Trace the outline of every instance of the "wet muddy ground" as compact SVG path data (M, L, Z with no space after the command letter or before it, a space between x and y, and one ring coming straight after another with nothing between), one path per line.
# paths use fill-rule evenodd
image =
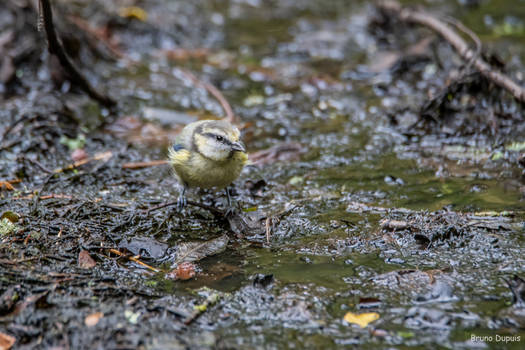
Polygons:
M68 79L47 52L44 34L37 31L36 10L31 1L11 0L0 5L0 157L0 190L0 344L15 337L15 348L95 349L272 348L524 348L525 340L525 268L525 126L522 106L476 73L468 74L454 91L439 99L444 86L465 67L450 47L429 31L385 20L367 1L177 1L53 2L58 29L71 56L94 85L118 101L118 109L111 111L86 98ZM218 100L188 76L187 71L219 88L234 108L253 162L235 183L233 194L242 212L230 220L193 205L181 212L164 204L175 200L180 190L167 165L133 168L128 164L166 159L168 145L183 124L202 118L224 117ZM505 72L523 84L525 12L514 1L435 1L423 3L432 14L454 16L477 33L495 62L505 62ZM192 190L188 199L221 209L226 198L220 192ZM377 313L379 318L363 328L344 320L347 313Z

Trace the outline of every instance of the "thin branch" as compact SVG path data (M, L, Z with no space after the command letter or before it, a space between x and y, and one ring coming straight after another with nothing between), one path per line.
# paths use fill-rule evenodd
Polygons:
M48 51L52 54L56 55L60 63L67 73L71 76L72 82L77 85L83 90L92 98L108 108L116 105L116 102L108 96L101 94L93 87L72 62L65 52L64 48L57 35L53 22L53 18L52 9L49 0L39 0L41 12L39 21L43 21L43 26L46 33L48 44Z
M128 259L142 266L147 268L152 271L156 273L163 271L159 269L158 269L143 262L139 260L139 256L128 256L125 254L116 249L115 249L110 248L109 251L110 252L117 255Z
M491 68L492 67L476 54L476 51L472 50L462 37L442 21L425 12L402 7L397 1L388 0L379 3L378 8L383 11L398 18L402 21L409 23L413 23L425 26L436 32L446 40L465 61L472 62L473 66L485 77L500 87L511 93L514 98L522 103L525 103L525 88L519 85L510 78L504 74ZM471 37L473 33L458 21L453 24Z

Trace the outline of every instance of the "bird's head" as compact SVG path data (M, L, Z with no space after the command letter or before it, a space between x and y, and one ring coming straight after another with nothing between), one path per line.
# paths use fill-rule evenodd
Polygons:
M206 158L216 161L225 161L232 158L235 152L245 153L246 152L244 144L240 140L240 132L235 126L225 121L206 121L196 128L193 135L193 141L196 151Z

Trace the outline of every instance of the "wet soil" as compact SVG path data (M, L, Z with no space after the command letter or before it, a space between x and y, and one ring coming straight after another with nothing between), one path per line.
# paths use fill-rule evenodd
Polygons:
M466 68L450 47L427 30L386 21L366 1L151 1L145 2L53 1L57 26L68 52L92 83L119 101L118 110L107 110L84 96L46 51L44 34L37 31L36 9L29 0L11 0L0 5L0 179L4 182L0 194L0 336L14 336L16 348L96 349L273 348L523 348L525 340L525 283L517 276L525 277L525 199L523 106L475 73L469 74L443 99L443 87ZM233 106L254 164L246 168L232 190L241 213L229 220L195 205L181 212L164 204L175 200L180 190L167 164L134 169L125 164L165 159L170 141L186 122L225 115L216 99L188 78L187 71L218 87ZM506 63L503 69L517 81L524 78L524 11L510 1L435 1L424 4L432 14L455 16L478 34L489 53ZM223 210L226 199L221 192L192 190L188 199ZM377 312L380 317L363 329L344 320L345 313ZM419 55L403 55L411 48Z

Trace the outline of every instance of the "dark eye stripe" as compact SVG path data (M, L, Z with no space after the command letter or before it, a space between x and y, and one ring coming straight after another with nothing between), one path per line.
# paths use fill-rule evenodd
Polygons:
M218 141L219 142L229 145L231 145L231 142L225 137L224 136L212 133L205 133L204 135L207 137L212 138Z

